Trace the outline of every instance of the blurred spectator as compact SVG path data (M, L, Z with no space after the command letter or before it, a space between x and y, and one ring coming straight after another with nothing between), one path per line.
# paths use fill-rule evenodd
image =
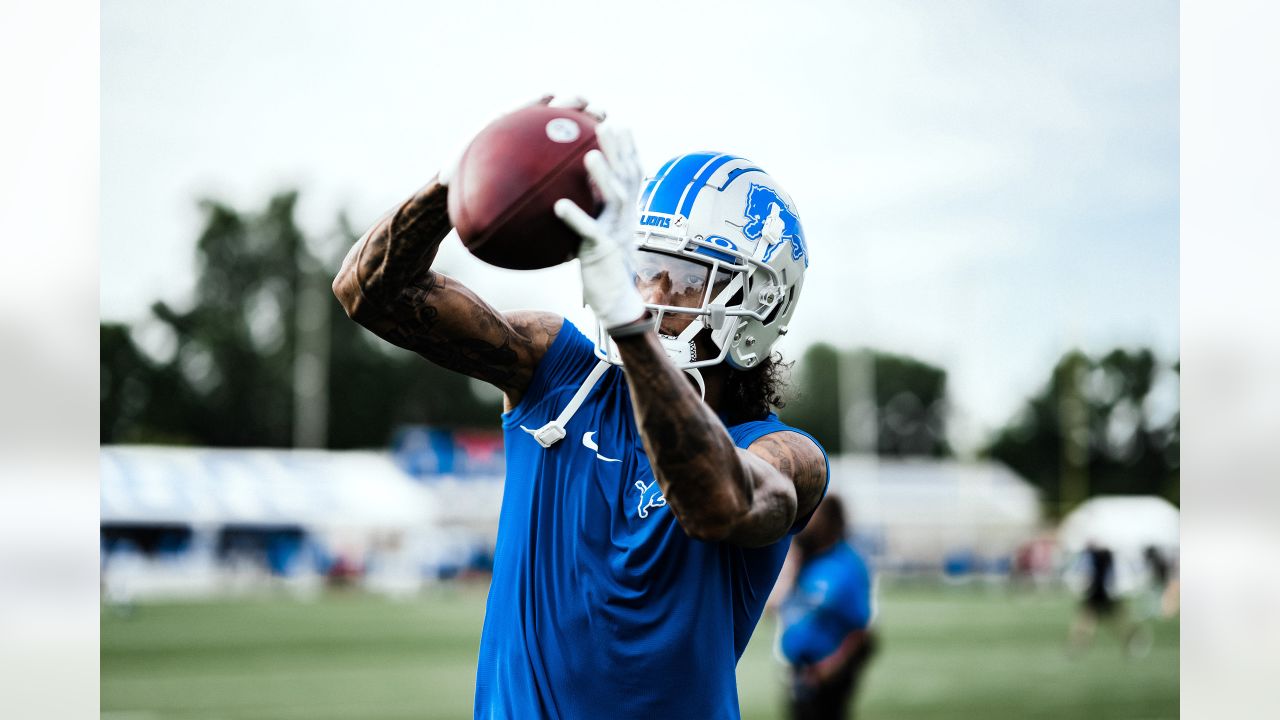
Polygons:
M1056 540L1050 535L1041 535L1019 545L1015 553L1010 574L1011 588L1015 590L1024 590L1047 587L1052 580L1055 566Z
M335 589L351 588L357 586L364 573L363 564L354 558L351 552L344 551L338 553L336 558L329 566L325 575L328 586Z
M1123 600L1114 591L1115 557L1111 550L1090 539L1086 544L1082 557L1087 580L1080 609L1069 633L1069 653L1078 654L1090 646L1100 622L1107 621L1115 630L1120 638L1127 653L1132 656L1142 655L1149 649L1151 640L1149 628L1141 627L1130 620Z
M846 527L842 502L837 496L829 495L818 507L806 529L797 536L793 550L798 567L793 585L786 593L780 609L779 642L781 651L791 667L790 715L797 720L851 717L853 698L859 678L875 649L875 637L869 628L872 613L870 572L864 560L845 540Z
M1155 546L1149 546L1144 549L1143 555L1150 581L1147 616L1169 618L1177 612L1178 602L1178 587L1172 560Z

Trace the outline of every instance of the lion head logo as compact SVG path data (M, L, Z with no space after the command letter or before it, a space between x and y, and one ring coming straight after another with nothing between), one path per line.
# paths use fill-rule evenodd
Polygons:
M745 236L752 240L758 240L769 226L777 227L781 223L781 231L770 233L770 245L763 259L767 262L784 241L790 241L794 260L803 260L807 268L808 256L800 220L776 191L764 185L750 184L747 196L747 204L743 215L749 220L742 230Z

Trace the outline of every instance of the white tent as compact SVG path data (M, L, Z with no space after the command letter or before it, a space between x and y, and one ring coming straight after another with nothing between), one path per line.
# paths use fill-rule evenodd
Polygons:
M103 557L104 593L117 602L137 597L191 597L244 592L283 586L304 594L316 591L320 582L315 554L299 551L286 579L271 579L263 564L215 556L219 530L234 526L299 527L325 551L367 563L366 585L375 590L397 593L411 592L424 582L424 569L466 560L466 545L438 528L438 504L427 487L401 470L386 453L298 450L181 448L152 446L106 446L100 452L100 513L103 526L187 525L191 533L188 549L178 556L145 557L131 546L116 547Z
M865 456L832 457L832 491L842 495L853 532L872 542L881 565L904 567L938 567L949 555L966 553L987 561L1009 557L1021 543L1033 537L1040 528L1041 512L1036 489L1000 463L923 459L881 459Z
M1065 580L1077 592L1083 590L1088 575L1080 553L1090 541L1111 550L1115 560L1111 585L1114 593L1129 595L1142 590L1149 582L1149 569L1144 561L1143 552L1148 547L1155 547L1168 557L1176 557L1179 543L1179 510L1165 499L1155 496L1098 496L1086 501L1065 517L1059 528L1058 537L1060 548L1075 560L1066 567Z
M1082 551L1088 541L1093 540L1117 553L1139 555L1148 545L1167 551L1177 548L1179 541L1179 510L1168 501L1156 496L1099 496L1086 501L1064 518L1059 530L1059 542L1063 549L1072 553Z
M101 516L102 523L177 523L195 525L230 524L289 524L307 527L411 529L432 523L435 512L429 493L395 465L387 454L376 452L337 452L310 450L224 449L142 446L106 446L100 452Z

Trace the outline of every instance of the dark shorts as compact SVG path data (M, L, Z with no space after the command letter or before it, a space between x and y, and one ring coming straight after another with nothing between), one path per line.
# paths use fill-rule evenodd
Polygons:
M877 652L879 640L874 632L869 632L862 645L846 665L829 683L815 687L808 686L800 680L800 674L794 674L789 708L791 720L845 720L852 717L853 698L861 675L871 657Z
M1109 594L1092 594L1085 597L1083 604L1086 610L1098 616L1103 617L1111 615L1116 611L1117 603Z

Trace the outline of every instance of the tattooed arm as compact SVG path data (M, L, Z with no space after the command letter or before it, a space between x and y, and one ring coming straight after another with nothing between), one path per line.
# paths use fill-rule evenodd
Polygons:
M814 442L804 435L789 431L781 431L763 436L752 443L746 451L738 452L756 462L762 460L765 467L760 470L761 485L748 516L737 524L729 540L741 545L756 546L768 544L780 539L798 519L810 513L821 501L827 480L827 467L824 455ZM792 507L788 498L794 496L793 511L785 515L782 509Z
M653 332L617 339L643 443L667 503L687 533L697 539L713 541L724 540L743 546L763 546L782 538L798 517L811 511L820 501L826 479L826 463L821 451L811 440L797 433L784 431L763 436L745 450L737 448L718 417L691 386L685 374L670 362Z
M333 284L333 291L351 318L390 343L414 351L440 366L491 383L505 392L508 408L518 403L532 376L534 368L560 330L562 318L556 314L525 311L500 314L458 281L430 269L440 244L451 228L447 213L447 188L433 181L372 227L349 251Z

